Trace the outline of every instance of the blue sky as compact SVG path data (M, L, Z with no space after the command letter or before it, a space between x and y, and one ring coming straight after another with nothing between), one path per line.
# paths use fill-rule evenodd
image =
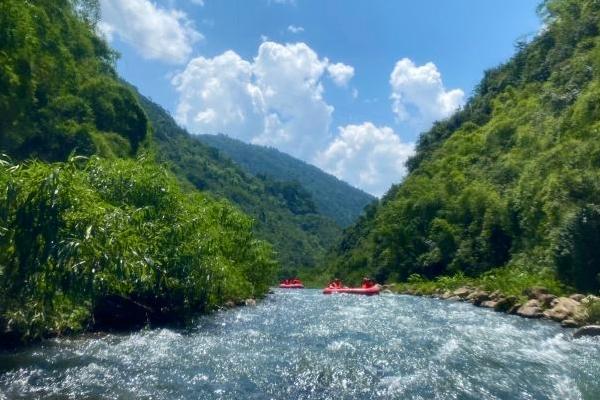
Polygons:
M393 183L401 180L405 173L404 162L412 153L419 133L429 127L434 120L446 117L465 102L485 71L507 60L514 52L515 40L533 37L540 28L536 0L430 0L408 1L375 0L367 1L318 0L101 0L102 10L101 29L122 56L118 64L120 74L169 111L192 133L224 133L248 142L272 146L312 163L373 194L380 195Z

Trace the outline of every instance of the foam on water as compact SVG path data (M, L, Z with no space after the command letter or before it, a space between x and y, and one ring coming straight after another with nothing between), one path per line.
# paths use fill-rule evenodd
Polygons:
M463 304L405 296L384 296L366 297L347 295L324 296L318 291L278 291L256 307L241 308L199 318L192 328L186 330L154 329L123 335L88 336L50 341L16 353L0 354L0 400L18 398L87 399L360 399L385 398L414 399L600 399L600 340L591 338L572 340L571 333L550 322L526 320Z

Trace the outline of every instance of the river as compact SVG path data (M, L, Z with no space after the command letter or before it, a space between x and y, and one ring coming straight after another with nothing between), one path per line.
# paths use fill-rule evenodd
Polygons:
M51 340L18 352L0 354L0 399L35 398L64 399L433 399L600 399L600 342L597 338L571 339L572 333L551 322L527 320L460 303L408 296L385 295L370 297L343 295L324 296L317 290L277 291L255 307L243 307L200 318L187 330L151 329L129 334L115 334Z

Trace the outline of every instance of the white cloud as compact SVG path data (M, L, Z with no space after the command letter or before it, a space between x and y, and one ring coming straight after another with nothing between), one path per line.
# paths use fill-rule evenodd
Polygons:
M172 80L180 95L176 114L177 120L193 133L223 133L254 143L272 146L308 161L329 142L329 130L333 108L323 100L323 88L321 81L329 64L328 59L321 59L310 47L303 43L281 45L267 40L260 45L257 56L251 61L242 60L233 50L211 59L199 57L190 61L187 67Z
M335 64L328 64L327 69L329 75L336 85L341 86L346 86L347 84L354 75L354 67L341 63L337 63Z
M100 0L102 20L98 27L106 36L110 40L117 36L122 40L135 48L144 58L155 59L174 64L185 62L192 52L194 43L202 39L202 35L195 29L192 22L184 12L178 10L162 8L149 0Z
M400 181L406 173L405 163L408 158L414 154L414 143L403 143L390 127L378 127L370 122L366 122L360 125L348 125L344 127L339 127L339 134L324 151L320 152L316 158L316 164L339 178L376 196L381 196L392 184Z
M464 93L461 89L446 90L443 84L442 77L435 64L430 62L418 67L409 58L403 58L397 62L390 76L390 83L392 91L391 98L393 100L392 109L399 121L406 121L413 124L418 129L426 129L435 121L448 117L457 109L464 104Z
M300 26L290 25L287 28L288 31L294 34L296 34L304 32L304 28Z

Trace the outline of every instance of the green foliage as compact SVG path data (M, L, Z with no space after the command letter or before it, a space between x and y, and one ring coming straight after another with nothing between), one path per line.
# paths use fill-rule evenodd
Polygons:
M408 163L410 173L402 184L393 187L367 216L345 232L345 236L330 255L326 276L352 276L368 273L382 281L407 280L413 273L428 279L450 275L482 280L483 284L516 293L525 284L544 282L558 290L555 276L580 290L594 292L599 290L600 230L600 121L600 3L592 0L549 0L540 8L549 26L529 43L520 43L516 55L508 62L488 72L465 107L447 120L439 122L419 139L416 156ZM519 271L513 283L513 275L501 271Z
M315 167L272 148L248 144L224 135L198 135L199 140L208 145L217 148L248 172L256 176L261 176L284 182L290 181L297 182L310 193L317 208L318 212L335 220L339 226L345 227L351 224L362 214L364 207L374 201L374 197L345 183Z
M401 284L396 288L402 291L411 290L420 294L428 295L441 291L452 291L462 286L475 287L492 292L498 290L504 295L525 299L524 293L528 289L534 287L542 287L546 288L555 295L565 295L569 288L559 281L551 270L533 270L526 268L512 266L492 269L476 277L470 277L461 272L452 275L440 276L430 280L416 274L409 276L406 283Z
M0 318L26 339L84 329L90 320L90 312L98 299L111 294L123 295L145 304L158 305L174 319L184 318L191 313L208 310L227 300L236 300L263 295L273 281L276 268L271 247L253 237L251 220L227 204L210 199L197 193L183 193L175 177L151 161L86 159L74 156L67 163L47 164L37 162L15 165L3 161L0 170Z
M98 0L45 0L24 2L20 0L3 0L0 4L0 116L0 150L19 160L34 157L50 161L65 160L72 151L76 150L78 154L90 155L98 152L98 136L105 134L119 134L129 143L130 155L136 152L147 136L147 119L131 92L117 80L113 67L115 54L92 30L98 18Z

